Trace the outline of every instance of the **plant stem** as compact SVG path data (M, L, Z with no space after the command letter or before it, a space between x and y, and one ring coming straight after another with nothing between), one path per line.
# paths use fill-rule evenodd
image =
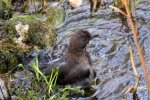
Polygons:
M135 30L133 21L131 15L128 5L126 0L122 0L122 1L124 4L126 9L127 15L129 20L133 35L134 41L136 45L140 59L144 73L144 75L146 79L147 84L149 92L150 92L150 80L148 72L146 68L145 62L144 59L140 45L137 37L137 32Z

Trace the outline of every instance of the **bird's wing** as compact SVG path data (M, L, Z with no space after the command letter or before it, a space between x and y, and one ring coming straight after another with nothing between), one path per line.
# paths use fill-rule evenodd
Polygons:
M94 79L96 77L96 73L94 69L94 68L91 67L90 70L90 79ZM88 59L90 65L92 65L92 60L88 52L86 52L86 55Z
M55 71L58 66L60 70L62 68L66 65L66 63L63 57L61 58L59 58L50 62L41 66L43 66L41 69L42 72L46 75L50 74L53 68Z
M85 54L87 57L89 64L92 65L92 60L88 52L85 53Z

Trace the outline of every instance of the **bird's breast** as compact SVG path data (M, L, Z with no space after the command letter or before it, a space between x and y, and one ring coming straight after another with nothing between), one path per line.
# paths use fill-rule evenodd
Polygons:
M83 56L79 59L78 67L80 70L84 72L84 71L88 71L91 67L91 66L87 57Z

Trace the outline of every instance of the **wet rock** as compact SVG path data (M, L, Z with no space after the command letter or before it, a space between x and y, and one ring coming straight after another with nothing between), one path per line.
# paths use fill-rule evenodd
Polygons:
M10 95L8 91L7 83L5 79L0 78L0 99L3 100L10 100L10 98L11 100Z
M84 3L79 7L72 10L67 9L68 15L62 27L59 27L57 30L58 34L57 39L57 44L63 38L61 37L66 37L70 35L71 32L77 29L85 29L89 30L92 34L99 34L102 36L97 38L96 38L91 41L88 46L87 49L89 51L93 61L95 63L94 66L97 70L97 76L100 80L97 97L98 99L103 100L120 100L124 99L124 93L127 89L129 87L136 83L135 82L133 72L131 65L130 57L129 52L129 46L128 42L130 42L131 43L134 50L134 58L136 66L138 69L138 73L143 76L143 69L142 71L141 63L140 63L137 51L133 41L132 41L128 40L128 35L131 35L131 40L132 40L131 30L129 25L123 25L125 24L121 18L120 18L118 13L114 13L110 8L105 9L101 9L97 12L93 14L93 18L90 18L90 14L88 9L90 9L90 5L87 4L89 3ZM146 63L146 65L149 66L149 60L150 56L149 55L150 47L148 42L150 37L149 34L149 16L146 15L149 14L149 0L144 0L138 5L137 16L139 16L139 39L142 46L142 49L145 54L144 55ZM141 96L140 98L144 100L146 100L148 95L146 91L138 92L140 91L136 92ZM58 49L65 45L68 45L67 38L58 45ZM145 78L143 77L139 86L139 87L144 86L142 85L146 86ZM127 99L132 100L132 94ZM147 67L147 68L150 73L150 68Z
M30 79L24 72L25 71L17 71L13 74L12 79L9 79L9 84L11 89L10 92L12 95L16 94L20 95L21 94L26 94L28 91L29 90L33 88L32 83ZM33 76L33 74L31 73L29 73L27 74Z
M36 14L33 16L36 16L42 20L45 21L49 22L49 25L50 23L53 27L53 25L57 27L64 21L66 14L65 10L62 6L61 8L61 3L57 2L42 2L39 0L34 1L34 2L27 0L28 1L24 1L23 5L20 7L22 7L21 10L23 12L20 12L20 10L17 10L17 12L14 12L13 16L18 16L23 14L24 13L33 14L31 15Z

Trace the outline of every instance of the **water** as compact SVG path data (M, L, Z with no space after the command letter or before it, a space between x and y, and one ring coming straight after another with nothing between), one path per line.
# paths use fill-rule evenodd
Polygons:
M57 43L63 38L67 38L58 45L61 50L65 49L67 44L68 44L68 38L67 36L71 34L74 30L81 29L85 29L89 31L92 35L99 34L100 36L91 40L87 48L87 49L90 54L94 64L93 68L97 69L97 76L100 80L99 84L97 85L98 89L98 93L97 91L96 96L99 100L123 100L125 91L130 87L134 85L136 81L134 75L131 65L130 57L129 52L129 43L131 43L133 50L135 63L139 75L142 75L139 86L137 92L137 93L141 100L147 100L148 98L148 94L145 79L143 72L134 42L132 38L132 34L129 23L127 25L125 18L121 18L118 13L109 8L104 9L104 8L93 14L92 18L91 19L89 11L90 9L90 5L86 2L81 6L72 10L67 10L67 16L65 21L57 30L58 34L57 39ZM138 8L136 15L138 19L139 31L139 37L138 37L144 54L145 60L145 62L150 74L150 34L149 36L150 28L150 1L148 0L141 0L141 3L139 4L137 8ZM132 100L132 94L130 94L129 93L128 100Z

